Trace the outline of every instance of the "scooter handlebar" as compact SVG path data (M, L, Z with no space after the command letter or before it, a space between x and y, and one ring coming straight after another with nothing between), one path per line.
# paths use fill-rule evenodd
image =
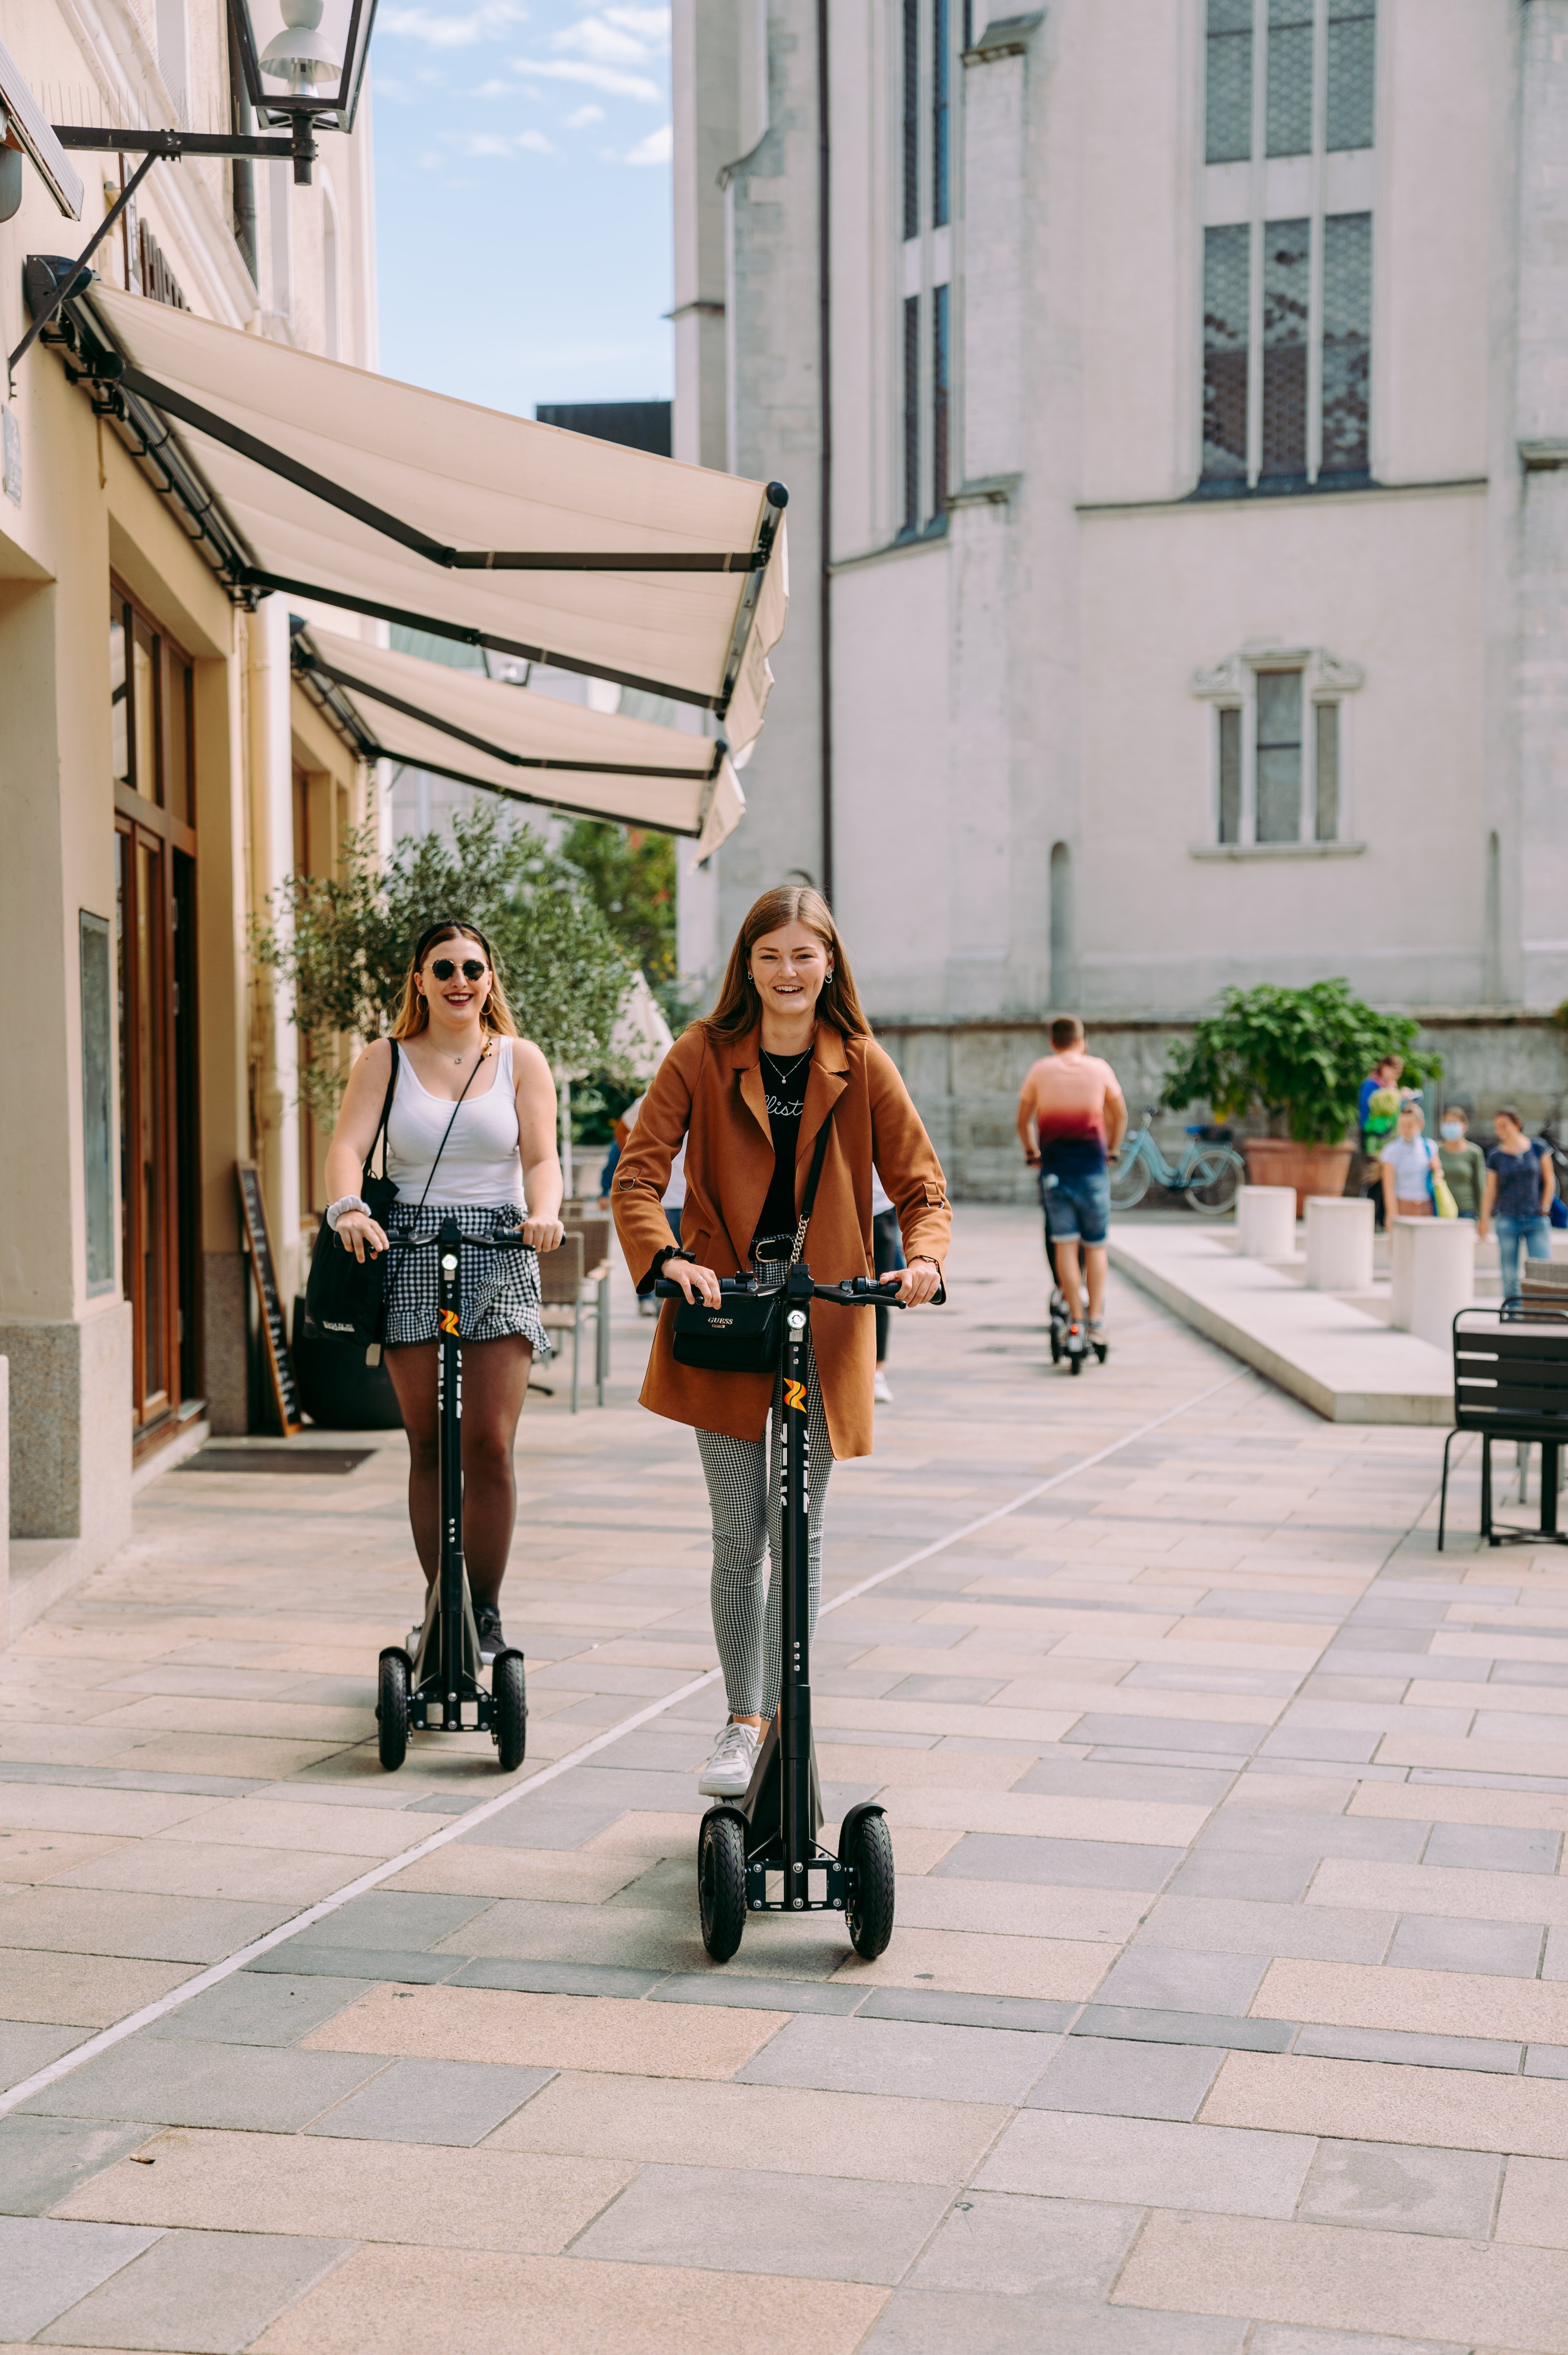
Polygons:
M811 1297L817 1300L848 1305L876 1305L902 1308L908 1305L888 1290L890 1281L896 1283L896 1279L857 1277L832 1285L813 1284ZM720 1295L753 1294L758 1290L752 1279L720 1278ZM656 1298L686 1298L680 1285L662 1275L656 1280L653 1290ZM940 1277L938 1290L930 1305L944 1305L947 1296Z

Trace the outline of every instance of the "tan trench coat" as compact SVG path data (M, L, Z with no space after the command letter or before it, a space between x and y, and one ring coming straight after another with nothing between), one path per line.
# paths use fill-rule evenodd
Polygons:
M774 1161L759 1056L760 1030L719 1049L696 1024L670 1050L649 1089L613 1182L613 1210L620 1241L635 1281L641 1282L657 1252L674 1241L660 1200L681 1138L688 1136L682 1246L721 1276L739 1273L768 1192ZM797 1143L795 1196L798 1212L818 1132L831 1109L834 1119L803 1256L818 1281L835 1282L873 1273L870 1192L873 1164L897 1210L906 1253L944 1261L952 1224L941 1167L895 1064L876 1042L818 1025ZM665 1301L640 1401L652 1412L690 1425L754 1441L764 1433L774 1385L771 1374L720 1374L677 1364L671 1347L676 1301ZM875 1322L868 1310L819 1305L813 1315L813 1343L833 1453L840 1459L871 1453Z

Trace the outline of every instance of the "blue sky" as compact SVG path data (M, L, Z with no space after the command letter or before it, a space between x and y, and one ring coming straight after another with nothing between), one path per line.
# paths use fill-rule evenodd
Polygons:
M672 390L671 330L660 316L671 307L669 37L667 5L562 0L380 0L372 39L381 366L386 373L495 408L530 415L537 401L667 398Z

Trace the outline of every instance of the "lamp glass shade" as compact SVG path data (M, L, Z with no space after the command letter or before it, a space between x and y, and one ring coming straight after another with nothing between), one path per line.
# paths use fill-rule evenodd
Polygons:
M338 128L350 130L362 85L376 0L229 0L229 16L251 105L263 122L303 112L335 119Z

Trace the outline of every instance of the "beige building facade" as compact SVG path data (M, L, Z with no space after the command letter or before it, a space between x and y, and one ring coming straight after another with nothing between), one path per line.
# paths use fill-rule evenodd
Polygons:
M789 485L795 618L749 785L752 820L684 896L683 963L711 973L755 891L794 871L828 881L878 1028L901 1055L957 1186L975 1195L1019 1188L1011 1102L1052 1010L1081 1010L1138 1096L1157 1094L1166 1043L1230 986L1345 975L1373 1002L1420 1012L1447 1056L1452 1089L1481 1112L1512 1092L1534 1118L1562 1110L1568 900L1568 5L1563 0L1066 0L1028 13L979 0L676 0L677 447Z
M291 868L331 871L347 829L371 814L370 775L350 741L292 679L285 601L231 589L155 460L69 369L69 351L48 337L20 360L5 408L5 493L0 506L0 920L16 951L12 1013L0 1045L0 1356L8 1359L12 1630L124 1541L133 1483L199 1434L261 1428L256 1314L240 1225L236 1164L260 1167L285 1311L298 1276L302 1222L319 1201L319 1148L296 1104L294 1032L248 957L248 926ZM286 163L158 162L93 261L105 284L265 337L374 367L376 329L369 110L350 136L323 136L312 186L296 186ZM10 0L2 28L10 65L50 121L223 131L237 123L221 0ZM112 155L78 152L82 218L68 219L29 165L19 209L0 226L0 341L11 351L25 334L27 257L78 253L133 168Z

